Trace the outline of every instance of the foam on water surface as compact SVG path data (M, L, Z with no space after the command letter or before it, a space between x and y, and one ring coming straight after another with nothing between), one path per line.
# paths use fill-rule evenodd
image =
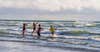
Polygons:
M100 42L99 43L100 39L98 38L94 38L95 32L96 34L97 32L99 36L99 32L100 30L97 26L93 27L85 27L87 26L79 27L74 27L78 25L77 24L73 24L73 22L58 22L60 23L56 22L39 22L41 23L43 28L44 28L41 34L42 36L47 37L45 36L50 36L51 35L48 29L49 29L50 24L54 24L54 25L57 29L55 34L57 34L57 36L52 36L55 37L59 37L55 39L54 40L50 39L47 40L49 41L44 43L52 42L53 42L53 43L58 41L59 44L61 42L67 44L65 45L69 44L74 45L72 44L77 45L83 45L84 43L85 47L88 47L90 45L92 47L98 47L99 49L99 46L97 46ZM17 21L12 21L8 23L8 21L0 21L0 30L5 29L4 33L5 32L6 34L6 31L10 34L14 35L15 34L19 36L20 36L22 29L22 23L25 23L21 21L19 21L15 22ZM82 36L87 34L74 35L76 34L68 34L66 33L71 31L75 30L76 31L77 30L81 31L82 30L88 31L94 33L94 34L92 35L93 34L86 35L88 36ZM32 37L29 36L30 34L32 36L31 31L32 33L32 29L28 28L27 29L26 35L28 35L27 37L31 38L28 40L27 38L27 41L33 41ZM6 39L13 40L17 40L20 41L18 40L24 41L21 39L14 38L16 39L12 38L5 38L4 37L2 38L1 36L0 39L3 39L4 38L6 41ZM30 27L32 22L28 22L26 21L24 22L29 24L29 28ZM45 42L43 40L43 42L40 40L37 41L43 43ZM63 35L59 33L64 33L62 32L67 32ZM5 25L6 23L6 26L2 26L3 25ZM8 25L13 25L11 26L7 26ZM8 35L6 36L10 36L10 37L12 36ZM36 35L36 34L37 33L33 34ZM73 39L75 40L72 40ZM84 40L86 41L83 41ZM96 43L93 43L94 42Z

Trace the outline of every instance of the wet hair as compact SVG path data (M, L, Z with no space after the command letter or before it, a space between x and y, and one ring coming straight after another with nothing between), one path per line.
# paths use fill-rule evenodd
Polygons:
M34 21L33 24L35 24Z
M40 26L41 26L41 24L37 25Z
M53 25L50 25L50 27L53 27Z

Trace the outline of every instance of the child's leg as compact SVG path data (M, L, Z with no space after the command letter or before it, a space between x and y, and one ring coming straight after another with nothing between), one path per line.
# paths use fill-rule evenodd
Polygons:
M41 37L40 32L37 32L38 38L40 38Z
M25 37L25 30L22 31L22 36Z

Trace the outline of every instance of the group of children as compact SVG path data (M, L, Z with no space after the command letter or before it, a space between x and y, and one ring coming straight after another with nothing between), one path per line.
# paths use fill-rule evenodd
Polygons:
M37 33L37 37L40 38L41 36L41 32L43 29L41 26L41 24L35 23L33 22L32 27L32 34L33 36L35 35L33 33ZM25 35L27 24L25 23L23 23L22 36L25 37ZM54 26L52 25L51 24L49 29L52 35L53 36L54 36L55 30Z

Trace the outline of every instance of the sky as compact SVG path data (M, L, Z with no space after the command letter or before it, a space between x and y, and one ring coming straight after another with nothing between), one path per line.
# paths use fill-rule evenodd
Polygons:
M88 20L94 19L92 20L97 20L99 19L100 9L100 0L0 0L0 16L1 20L3 18L8 19L12 18L14 19L18 18L19 19L29 19L27 18L34 19L41 19L39 18L44 19L55 19L53 20L60 19L64 20L67 19L71 19L75 20L83 18L85 20L89 19Z

